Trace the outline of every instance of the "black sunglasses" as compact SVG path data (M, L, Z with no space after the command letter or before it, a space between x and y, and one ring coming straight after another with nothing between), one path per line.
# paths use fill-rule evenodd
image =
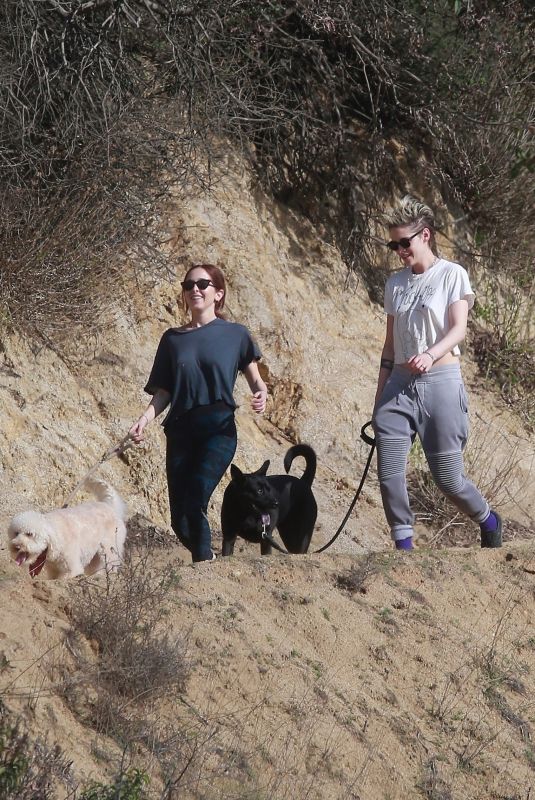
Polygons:
M195 281L191 279L186 280L181 283L182 289L187 292L192 291L196 285L201 291L205 290L210 286L215 286L210 279L202 278Z
M424 230L422 229L408 237L404 237L397 241L389 241L386 245L389 249L393 251L397 251L400 247L404 249L408 248L412 239Z

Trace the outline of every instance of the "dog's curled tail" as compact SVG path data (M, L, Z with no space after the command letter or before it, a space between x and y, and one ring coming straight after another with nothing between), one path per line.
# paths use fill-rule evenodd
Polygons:
M126 519L127 510L125 502L111 485L102 479L92 476L88 476L84 482L84 486L93 493L97 500L112 506L117 516L124 520Z
M284 467L287 473L289 472L293 461L296 457L301 456L305 458L306 463L306 467L301 480L311 487L316 472L317 460L315 452L311 446L307 444L298 444L291 447L287 452L284 458Z

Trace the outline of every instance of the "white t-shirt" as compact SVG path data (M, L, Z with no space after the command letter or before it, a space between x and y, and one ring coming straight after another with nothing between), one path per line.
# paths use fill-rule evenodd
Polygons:
M422 273L413 273L410 267L406 267L390 277L386 283L384 307L386 312L394 317L394 340L395 364L404 363L411 357L426 350L447 333L450 327L448 313L448 306L461 299L467 300L469 309L473 307L475 295L472 290L467 272L461 265L440 258L434 265ZM455 356L460 354L460 348L456 345L451 351Z

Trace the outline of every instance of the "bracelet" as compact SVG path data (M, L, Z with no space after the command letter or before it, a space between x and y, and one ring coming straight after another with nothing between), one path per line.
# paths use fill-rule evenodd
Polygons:
M394 366L394 361L390 359L382 358L381 357L380 363L380 367L389 370L387 371L392 371Z
M429 350L427 350L423 352L427 355L432 359L432 363L434 363L436 359L436 358Z
M143 418L145 418L147 424L149 424L149 420L146 414L142 414L140 417L140 419Z

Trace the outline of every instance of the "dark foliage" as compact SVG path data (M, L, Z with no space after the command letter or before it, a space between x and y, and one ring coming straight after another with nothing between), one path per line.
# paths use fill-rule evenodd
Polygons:
M4 321L33 327L60 338L68 323L97 326L114 288L120 289L123 265L118 257L137 251L148 272L164 260L159 249L156 203L162 208L171 185L175 194L195 184L210 185L210 165L220 145L229 139L250 155L261 181L278 199L307 215L326 239L338 246L351 270L363 277L373 300L381 299L386 254L381 256L381 207L386 198L411 190L432 200L438 187L457 220L451 235L464 263L514 282L528 297L533 290L533 248L526 235L535 209L534 137L533 18L528 0L498 3L493 0L412 0L395 7L389 0L341 3L334 0L279 0L179 3L167 0L6 0L0 10L0 40L2 135L0 142L2 231L2 296Z

